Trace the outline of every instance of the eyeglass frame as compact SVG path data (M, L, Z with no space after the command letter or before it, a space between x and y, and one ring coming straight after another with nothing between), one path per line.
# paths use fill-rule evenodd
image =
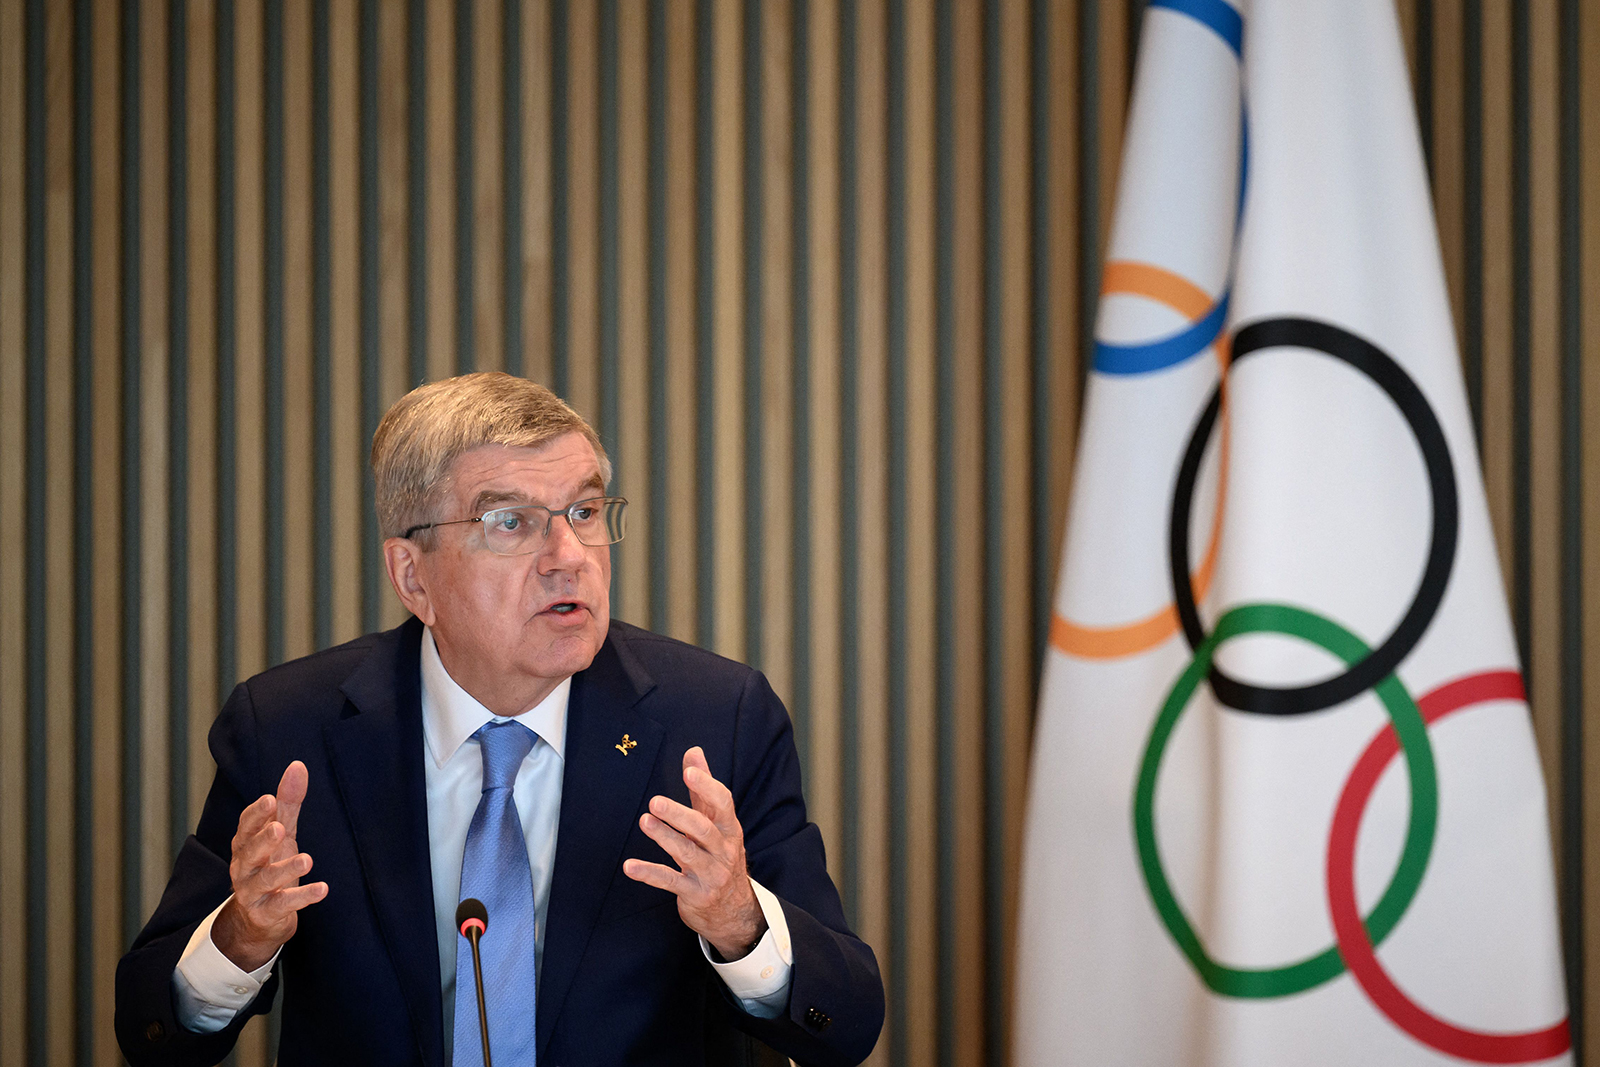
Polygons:
M543 505L533 504L517 504L491 509L476 517L414 525L399 535L404 539L411 539L413 535L424 530L467 523L486 523L490 517L506 512L535 508L546 511L547 519L543 534L537 546L525 552L509 553L497 552L490 546L490 551L498 555L524 555L536 553L547 543L555 520L558 516L565 518L579 543L587 547L607 547L621 542L623 537L596 545L591 545L583 540L572 517L572 511L584 505L619 502L625 508L628 503L627 498L615 496L598 496L584 498L573 502L562 509L551 509ZM489 545L487 536L484 544Z

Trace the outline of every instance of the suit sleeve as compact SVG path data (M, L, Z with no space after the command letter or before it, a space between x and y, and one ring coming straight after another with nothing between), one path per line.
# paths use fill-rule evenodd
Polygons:
M886 1014L884 991L875 955L848 927L838 892L827 872L821 832L806 819L796 747L788 714L762 674L753 671L741 696L736 725L732 790L744 835L749 873L780 899L788 925L794 960L788 1009L776 1019L762 1019L743 1013L724 988L738 1027L803 1065L854 1065L867 1058L876 1043Z
M133 1067L149 1065L205 1065L217 1063L228 1054L249 1017L269 1011L277 988L277 973L268 979L257 998L224 1029L207 1035L189 1031L178 1022L173 993L173 973L191 935L205 917L226 899L231 889L229 873L231 846L242 810L261 794L254 712L247 687L237 686L212 728L208 742L218 768L195 834L186 839L175 861L173 871L157 909L117 967L115 986L115 1030L122 1052Z

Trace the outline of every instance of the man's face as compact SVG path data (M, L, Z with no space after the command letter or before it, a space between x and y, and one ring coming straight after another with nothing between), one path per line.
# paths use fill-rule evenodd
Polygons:
M528 555L498 556L486 546L482 524L462 523L434 529L435 548L411 553L420 605L407 604L431 627L445 668L474 697L497 714L518 714L536 705L563 679L587 667L603 644L609 624L610 546L583 546L565 517L555 517L542 547ZM533 503L555 510L604 493L595 449L580 433L570 432L534 449L487 445L464 454L454 462L437 519L447 521L475 517L499 507Z

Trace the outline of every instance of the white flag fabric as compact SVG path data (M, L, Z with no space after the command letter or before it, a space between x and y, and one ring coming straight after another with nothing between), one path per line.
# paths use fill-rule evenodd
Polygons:
M1150 0L1144 23L1035 741L1021 893L1014 1035L1015 1063L1208 1067L1571 1062L1544 789L1483 493L1395 13L1388 0Z

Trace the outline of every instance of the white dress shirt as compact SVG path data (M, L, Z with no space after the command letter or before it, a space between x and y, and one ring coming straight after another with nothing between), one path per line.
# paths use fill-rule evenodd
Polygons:
M431 871L439 953L446 1059L451 1056L458 934L454 922L466 836L482 792L482 757L473 733L490 720L502 721L456 683L444 668L430 629L425 630L421 650L422 711L425 746L424 766ZM538 705L515 718L539 737L518 771L512 790L527 845L535 898L536 966L541 965L561 803L566 719L572 681L568 677ZM174 972L173 982L178 1021L193 1032L215 1032L223 1028L260 993L277 956L253 972L242 971L216 948L209 933L220 906L196 928ZM769 927L752 952L737 961L718 963L704 937L699 942L707 959L748 1014L769 1018L780 1016L787 1002L793 959L786 919L776 897L752 878L751 884Z

